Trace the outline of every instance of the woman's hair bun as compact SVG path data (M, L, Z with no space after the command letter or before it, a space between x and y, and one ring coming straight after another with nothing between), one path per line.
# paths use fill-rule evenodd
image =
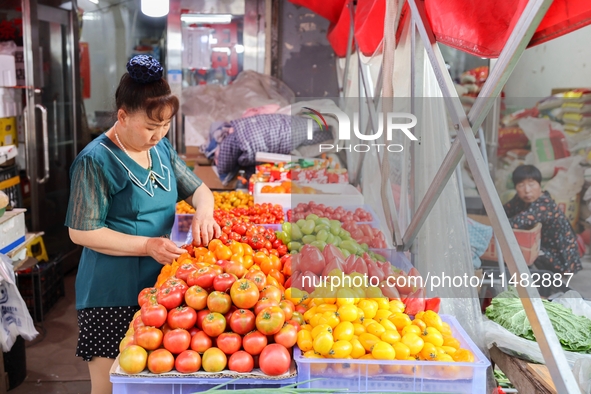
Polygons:
M127 63L126 67L129 74L134 81L141 83L148 83L157 81L161 79L163 74L163 68L157 60L148 55L136 55Z

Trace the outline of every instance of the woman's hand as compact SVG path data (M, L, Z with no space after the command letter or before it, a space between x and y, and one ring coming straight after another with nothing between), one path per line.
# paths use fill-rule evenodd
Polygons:
M219 226L216 222L211 215L205 216L195 214L193 220L192 224L193 238L193 244L197 246L207 246L209 242L215 238L218 238L221 234L221 230Z
M146 254L152 257L159 263L163 265L170 264L182 254L187 250L178 247L174 242L167 238L157 237L159 238L149 238L146 243Z

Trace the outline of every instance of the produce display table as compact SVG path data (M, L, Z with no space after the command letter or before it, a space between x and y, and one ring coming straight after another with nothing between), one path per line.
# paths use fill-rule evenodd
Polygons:
M494 345L490 350L490 355L491 361L499 367L505 374L520 394L555 394L557 393L546 366L538 364L531 364L525 361L507 354L503 352Z

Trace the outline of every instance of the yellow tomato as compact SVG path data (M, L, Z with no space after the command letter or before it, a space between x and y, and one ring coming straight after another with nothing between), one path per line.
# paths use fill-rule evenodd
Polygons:
M331 336L333 331L332 329L329 325L325 324L321 324L321 325L316 326L312 329L311 334L313 339L315 339L320 333L327 332L331 334Z
M382 319L386 319L393 313L386 309L379 309L377 310L375 318L373 319L381 323Z
M366 350L365 349L357 338L353 338L350 342L352 346L352 351L350 355L352 358L357 359L365 355L366 354Z
M445 346L441 346L441 348L445 353L453 356L457 349L453 347L443 345Z
M333 345L328 355L332 358L340 359L348 357L352 352L353 348L351 343L346 340L337 340Z
M419 354L423 357L423 359L428 361L432 361L436 359L438 355L438 352L435 346L431 343L425 343L422 349Z
M388 343L381 341L374 345L371 353L374 358L378 360L395 360L395 351L393 347Z
M365 326L359 323L353 323L354 329L354 335L358 335L357 336L365 332L366 332Z
M322 315L323 318L326 319L327 323L330 327L334 329L340 322L337 312L324 312Z
M367 319L373 319L375 316L377 312L378 308L377 302L376 302L372 300L369 300L365 299L367 300L362 300L358 303L358 307L362 309L364 313L364 317Z
M475 360L474 354L469 350L461 348L456 350L452 357L454 361L458 362L462 362L473 363Z
M357 308L355 305L345 304L338 308L338 314L341 321L354 322L357 318Z
M254 266L254 264L253 257L249 255L245 255L241 258L243 259L242 263L245 268L247 270Z
M453 334L451 328L447 322L443 322L442 325L442 329L439 331L443 334L441 335L445 335L452 336Z
M412 325L411 325L404 327L400 332L400 334L403 336L409 333L413 333L417 335L420 335L422 331L421 330L418 326Z
M401 330L405 327L411 325L412 322L409 316L404 313L394 313L388 317L389 322L390 321L396 326L397 330Z
M372 334L366 333L362 333L358 338L361 344L367 352L371 352L371 350L376 343L380 342L380 338Z
M401 309L399 310L404 311L405 307L405 305L402 301L398 300L393 300L389 302L389 309L392 308ZM391 311L394 312L396 311Z
M341 340L345 341L349 341L353 338L354 334L354 326L351 322L345 321L340 323L335 327L333 331L333 335L334 339L338 341Z
M230 245L230 249L232 253L232 255L244 256L244 248L240 242L234 242Z
M392 344L395 351L395 358L398 360L403 360L407 359L410 355L410 350L408 346L403 343L399 341Z
M378 309L381 310L388 310L390 305L389 304L389 299L385 297L377 297L379 298L374 298L372 299L378 303Z
M440 317L436 312L429 310L424 312L422 319L428 327L433 327L439 331L440 333L443 328L443 323Z
M379 338L386 330L383 326L376 322L374 322L365 327L367 332L371 334L375 335Z
M367 326L373 323L376 323L375 320L374 320L370 318L365 318L362 323L362 324L367 330Z
M232 257L232 253L231 249L227 246L223 245L216 247L215 254L215 256L217 260L228 260Z
M317 313L317 307L313 306L315 307L310 307L303 315L304 319L306 322L310 322L311 318Z
M438 347L442 346L444 344L444 340L443 337L439 331L433 327L428 327L421 333L421 337L425 342L432 343L434 346Z
M333 312L337 312L338 308L337 305L331 304L320 304L319 306L318 304L317 311L318 313Z
M421 330L423 330L427 327L423 320L415 317L411 324L414 325L418 326Z
M316 352L324 356L327 356L332 348L334 341L333 337L331 333L326 331L323 331L314 338L313 347Z
M214 239L210 241L208 245L208 250L212 251L213 253L216 249L216 248L223 245L222 241L218 239Z
M300 330L297 335L297 344L300 349L304 352L305 352L309 351L313 349L313 339L310 332L305 330Z
M380 337L382 341L392 344L392 345L400 341L401 337L399 333L397 331L393 330L386 330Z
M299 305L303 299L308 297L308 293L303 290L298 289L293 287L288 287L285 291L284 295L285 299L290 301L295 305Z
M397 329L395 325L389 320L385 319L381 321L380 322L379 324L383 326L386 330L390 330L397 331Z
M351 289L342 288L344 289L339 289L336 294L336 305L340 307L340 306L347 305L355 305L356 295Z
M456 349L460 349L461 345L459 341L455 338L451 336L443 335L443 346L448 346Z
M423 339L418 336L417 334L413 333L408 333L404 335L403 335L400 341L408 347L411 355L417 355L422 349L424 345L424 343Z

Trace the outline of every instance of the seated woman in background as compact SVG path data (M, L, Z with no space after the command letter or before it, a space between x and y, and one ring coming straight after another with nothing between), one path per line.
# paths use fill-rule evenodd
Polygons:
M521 165L514 170L512 177L517 194L514 198L503 206L513 228L518 229L530 229L538 223L542 223L540 254L533 264L539 269L562 273L576 273L582 269L576 235L570 223L547 191L542 191L541 185L542 173L533 165Z

